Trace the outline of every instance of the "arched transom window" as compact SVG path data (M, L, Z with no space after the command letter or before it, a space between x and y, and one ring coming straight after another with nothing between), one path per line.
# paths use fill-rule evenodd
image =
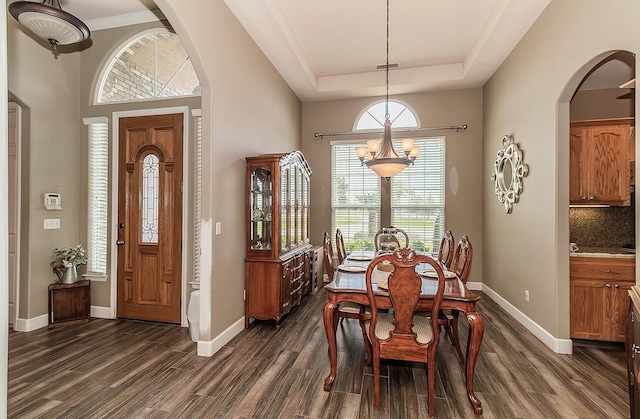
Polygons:
M384 127L385 117L385 102L383 101L372 105L363 112L357 120L355 127L355 131L368 130L376 130ZM390 119L393 128L413 128L418 127L418 122L414 112L410 110L407 106L399 102L393 101L389 101L389 113Z
M98 103L129 102L172 97L200 95L199 81L188 55L177 35L164 29L157 29L150 32L145 32L126 42L118 49L106 67L100 80L96 97Z

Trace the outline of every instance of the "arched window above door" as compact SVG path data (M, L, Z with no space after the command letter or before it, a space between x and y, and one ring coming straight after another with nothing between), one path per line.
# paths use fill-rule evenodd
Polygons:
M176 34L164 29L155 29L137 35L122 44L116 51L105 67L100 78L95 96L95 104L106 103L131 102L174 97L200 95L200 88L199 81L189 57L179 38Z

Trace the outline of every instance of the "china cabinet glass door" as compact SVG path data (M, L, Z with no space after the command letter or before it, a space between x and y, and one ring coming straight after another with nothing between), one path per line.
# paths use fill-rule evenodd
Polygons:
M271 250L272 224L272 215L271 211L272 203L272 173L267 169L263 167L259 167L251 173L250 209L251 207L250 235L251 241L250 246L252 250L258 250L262 249L267 250Z

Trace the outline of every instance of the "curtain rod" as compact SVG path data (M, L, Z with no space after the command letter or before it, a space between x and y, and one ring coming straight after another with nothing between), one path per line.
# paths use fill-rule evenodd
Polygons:
M431 131L450 130L455 131L466 130L468 127L468 125L464 124L463 125L451 126L435 127L404 129L392 130L393 133L413 132L426 131ZM372 133L370 132L345 132L323 133L315 132L314 137L318 138L329 137L342 136L363 135L367 135Z

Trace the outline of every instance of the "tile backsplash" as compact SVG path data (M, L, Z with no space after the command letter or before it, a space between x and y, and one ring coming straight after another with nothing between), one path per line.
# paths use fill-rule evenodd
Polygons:
M587 208L570 208L569 214L570 236L570 241L576 243L580 247L631 247L635 248L635 225L634 223L635 211L634 205L627 207ZM634 200L632 195L632 204Z

